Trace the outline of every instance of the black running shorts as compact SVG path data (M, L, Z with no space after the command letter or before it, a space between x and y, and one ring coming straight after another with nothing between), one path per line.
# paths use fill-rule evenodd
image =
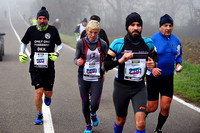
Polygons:
M35 86L35 89L42 88L40 87L44 88L44 90L48 91L52 91L53 89L54 82L55 78L55 72L54 70L52 71L44 71L30 72L32 85Z
M114 83L113 99L116 113L118 117L125 117L127 116L128 108L130 100L132 101L132 105L134 110L134 113L139 112L144 112L146 111L147 97L147 90L143 81L137 84L138 85L131 86L120 83L119 82L115 80Z
M160 77L146 76L147 82L148 98L149 101L154 101L159 99L159 92L161 96L167 96L171 98L173 97L173 75L169 75L169 76Z

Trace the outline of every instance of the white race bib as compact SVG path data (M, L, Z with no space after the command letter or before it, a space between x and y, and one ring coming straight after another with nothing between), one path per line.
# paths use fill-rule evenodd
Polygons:
M34 55L34 67L39 68L48 68L48 53L35 52Z
M84 79L89 80L90 79L94 79L95 80L99 78L100 76L100 63L99 62L95 62L91 63L92 62L86 62L84 66L83 72L84 76L83 74Z
M144 76L146 67L146 60L144 59L131 59L125 62L124 73L124 80L139 81L141 81L143 76Z

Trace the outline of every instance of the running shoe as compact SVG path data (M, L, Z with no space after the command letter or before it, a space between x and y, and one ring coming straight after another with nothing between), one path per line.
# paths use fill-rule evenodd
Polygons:
M94 127L98 126L99 122L99 119L96 113L93 115L91 115L93 126L96 126Z
M35 125L39 125L43 123L43 115L44 114L41 113L37 114L37 117L35 121L34 120Z
M92 128L91 124L88 124L86 127L85 131L83 132L86 133L92 133Z
M158 130L154 130L154 133L162 133L162 132L159 128Z
M51 98L49 98L45 97L44 101L47 106L49 106L51 103Z

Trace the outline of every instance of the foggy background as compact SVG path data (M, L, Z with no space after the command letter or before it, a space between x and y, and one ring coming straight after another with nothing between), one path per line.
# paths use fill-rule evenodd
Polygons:
M8 4L10 8L20 12L27 21L31 16L36 16L37 12L41 9L41 6L45 6L49 12L50 16L49 24L52 24L58 17L61 23L61 28L60 32L65 34L72 35L76 25L85 17L89 20L90 16L94 14L100 16L101 20L100 25L106 32L108 36L122 36L126 33L125 26L125 20L128 14L132 12L138 12L141 16L144 24L142 34L144 36L149 37L155 33L159 31L159 23L160 17L167 13L174 19L174 29L173 33L179 37L190 38L199 38L200 32L200 0L94 0L32 0L1 0L0 3L1 12L2 14L4 9L8 11Z

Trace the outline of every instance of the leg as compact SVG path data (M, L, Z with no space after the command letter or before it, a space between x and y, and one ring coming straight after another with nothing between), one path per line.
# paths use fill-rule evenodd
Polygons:
M91 88L90 86L90 82L88 81L84 81L82 77L78 77L78 81L79 87L80 95L82 102L82 111L85 118L86 125L87 124L91 124L90 112L89 105L90 105L89 98L89 88Z
M42 101L43 103L42 99L43 93L43 88L39 88L35 90L35 100L34 98L36 108L37 110L37 112L42 112Z
M158 106L158 100L154 100L156 101L148 101L147 106L147 107L146 111L150 113L151 112L155 112L157 110Z
M51 103L51 98L53 93L53 89L55 77L55 71L51 71L43 74L44 80L43 84L44 88L44 92L45 96L44 102L48 107Z
M172 99L172 98L165 96L161 96L161 103L160 104L161 108L161 112L160 113L164 116L168 116L169 114L170 107Z
M148 114L148 113L153 112L155 112L157 110L159 101L158 98L159 100L159 87L160 89L159 84L160 86L159 82L160 84L159 78L158 78L151 76L146 76L147 81L147 85L148 99L146 111L145 114L146 112L146 118Z
M45 96L44 101L44 102L48 107L51 103L51 97L53 93L53 91L44 91Z
M170 108L170 103L171 105L172 98L166 96L162 96L161 99L161 104L160 102L161 106L161 110L158 118L158 123L156 128L156 132L157 131L161 130L168 117Z
M100 103L101 97L103 86L103 79L99 79L99 81L93 82L91 84L91 104L90 102L91 106L91 116L93 124L93 126L98 126L99 122L99 119L96 113L99 107Z
M51 97L53 93L53 91L44 91L45 97L50 98L51 98Z
M44 92L43 88L37 88L39 89L35 89L35 97L34 101L35 99L35 104L37 111L37 117L35 121L33 122L37 125L38 125L42 124L43 120L42 108L42 104L43 100L42 102L43 90Z
M145 127L145 115L147 100L147 91L145 86L144 86L138 91L137 91L135 95L133 95L131 100L132 102L133 107L135 114L135 119L136 133L144 133L146 132Z
M123 125L125 124L127 113L129 103L130 99L129 94L130 91L129 90L130 87L127 87L127 86L120 83L118 83L115 79L114 83L113 100L115 108L116 114L116 122L114 122L114 132L117 133L122 133L123 129Z
M98 110L101 98L101 96L103 88L103 80L102 79L98 79L100 80L92 83L91 84L91 112L92 114L96 113L97 109Z
M168 117L171 103L173 95L173 75L168 75L170 76L163 77L162 82L163 86L161 92L161 100L160 105L161 109L158 119L158 123L156 129L156 131L161 131L162 128Z
M139 131L144 131L145 129L145 113L143 112L137 112L135 115L135 116L136 129Z
M127 117L120 117L116 116L116 122L114 122L114 133L122 133L124 124L125 124L126 118Z

